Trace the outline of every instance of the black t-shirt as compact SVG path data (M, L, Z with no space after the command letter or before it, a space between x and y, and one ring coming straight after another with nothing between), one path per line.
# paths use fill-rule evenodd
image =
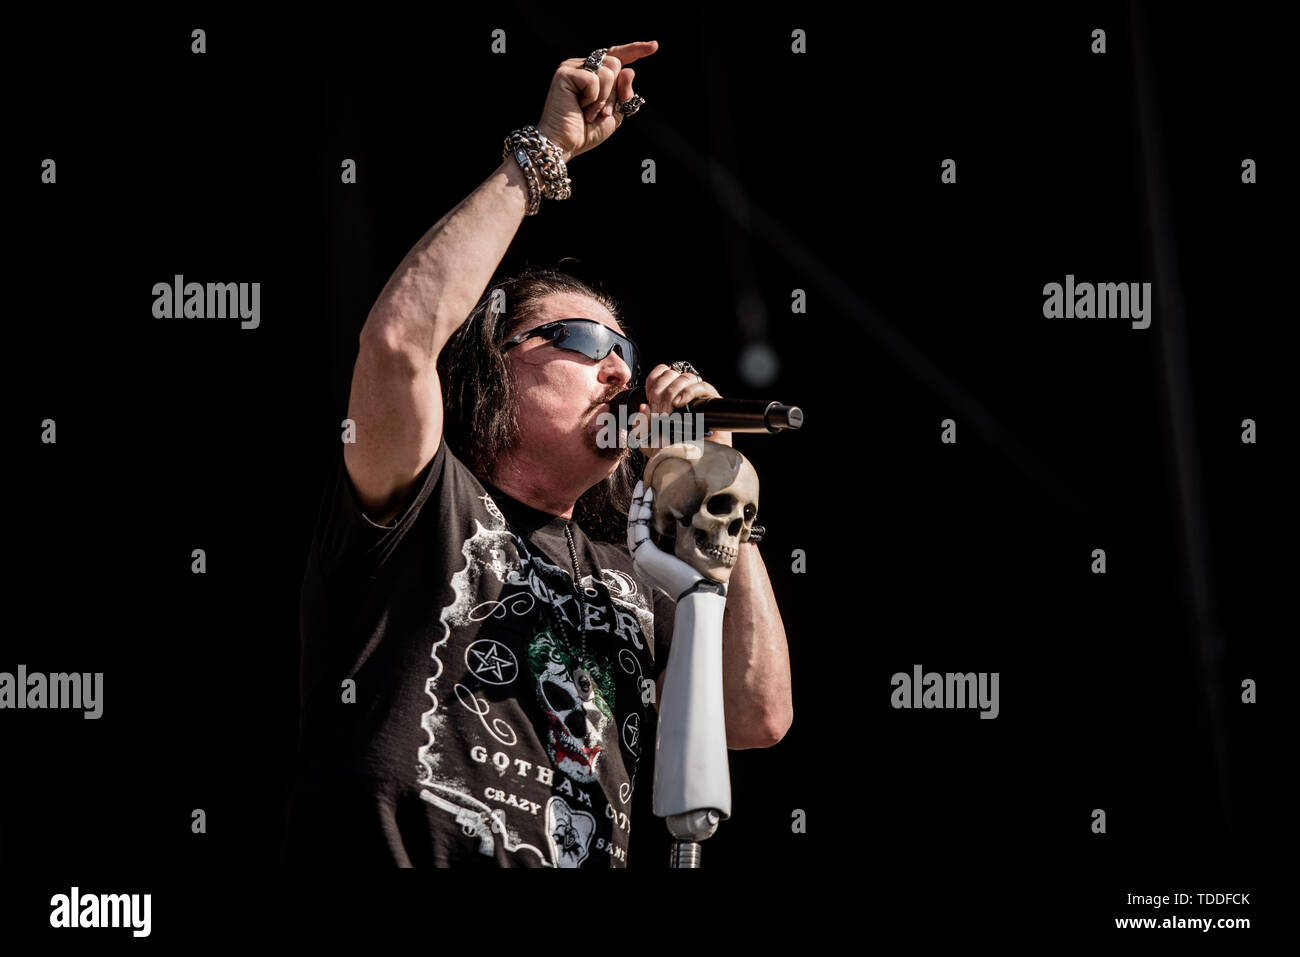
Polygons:
M575 523L526 506L481 483L444 443L419 478L414 500L390 526L379 526L362 512L340 451L333 483L324 497L301 594L302 661L299 765L288 815L287 862L341 862L420 866L496 866L627 867L634 792L651 790L655 724L655 681L666 662L675 604L636 574L626 547L590 542ZM636 823L643 828L663 825L652 817ZM575 556L582 588L574 586Z

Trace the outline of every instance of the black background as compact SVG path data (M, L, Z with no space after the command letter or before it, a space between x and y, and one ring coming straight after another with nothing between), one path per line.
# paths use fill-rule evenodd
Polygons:
M1125 905L1126 893L1253 891L1250 905L1223 912L1265 923L1281 754L1268 743L1287 689L1279 658L1285 553L1282 377L1290 370L1284 249L1282 29L1257 11L1101 6L1050 9L832 13L801 6L782 12L704 7L688 16L506 8L304 15L292 21L176 13L142 22L51 18L16 27L7 170L14 205L9 343L11 610L0 670L104 672L104 713L5 711L0 826L7 928L47 931L51 893L152 891L155 940L247 931L258 920L292 929L374 929L365 908L343 911L322 901L460 901L507 892L431 874L424 883L282 870L277 857L297 731L298 587L346 400L357 335L378 292L411 244L495 169L506 132L537 120L555 64L601 45L658 38L660 51L634 66L647 106L608 142L572 163L573 197L524 221L502 271L578 257L577 271L615 294L653 362L688 356L725 395L769 394L805 408L802 432L737 439L762 476L763 551L789 634L796 723L776 748L732 753L733 816L705 846L704 894L722 924L814 920L889 932L1015 937L1027 926L1065 937L1114 930L1113 918L1155 913ZM1156 281L1156 254L1173 268L1149 330L1118 320L1046 320L1044 283ZM927 670L1000 672L1000 716L890 708L891 674ZM153 319L151 286L178 273L195 282L261 282L261 324ZM677 916L656 854L624 890L592 885L582 893L606 930L648 918L665 934ZM765 338L781 357L777 382L755 391L736 368L741 344ZM1220 655L1203 668L1192 596L1200 596ZM1150 74L1154 117L1138 112L1137 59ZM508 892L553 901L571 894L531 884ZM1240 703L1242 679L1260 682L1260 704ZM1241 444L1241 419L1258 421L1259 444ZM1243 158L1259 163L1259 184L1240 183ZM343 158L357 160L358 184L339 183ZM808 54L791 54L791 29L807 30ZM192 28L207 30L207 54L190 53ZM44 158L58 161L57 185L39 182ZM807 290L807 315L789 313L794 288ZM957 185L938 181L946 157L958 161ZM940 420L952 417L959 442L940 444ZM1108 574L1091 574L1092 549L1106 549ZM507 31L507 55L489 52L494 28ZM191 574L191 549L206 550L207 574ZM37 439L45 418L57 421L57 445ZM190 833L192 809L207 811L207 834ZM1091 833L1092 809L1106 810L1107 834ZM1146 179L1142 124L1157 152ZM1096 27L1107 30L1107 53L1089 52ZM641 183L642 159L656 160L657 183ZM792 550L806 550L807 574L791 573ZM763 306L759 320L737 307L749 294Z

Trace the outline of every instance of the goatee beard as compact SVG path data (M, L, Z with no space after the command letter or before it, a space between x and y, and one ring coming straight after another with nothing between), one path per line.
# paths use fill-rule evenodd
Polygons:
M602 447L598 440L599 435L607 434L607 430L603 429L595 433L588 429L584 433L589 447L598 457L611 462L620 462L629 455L630 450L623 441L622 433L616 433L619 440L615 445ZM611 400L619 392L615 392L604 397L594 405L593 409Z
M627 445L617 444L612 446L604 447L597 441L598 435L587 431L586 438L589 448L599 457L607 461L620 462L631 452Z

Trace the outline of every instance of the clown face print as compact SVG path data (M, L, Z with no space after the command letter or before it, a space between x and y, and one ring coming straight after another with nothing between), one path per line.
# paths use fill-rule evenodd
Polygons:
M537 635L529 648L528 665L536 685L537 699L548 720L547 750L556 768L576 781L588 783L596 779L597 764L606 746L604 736L613 719L614 679L606 667L584 656L549 629Z

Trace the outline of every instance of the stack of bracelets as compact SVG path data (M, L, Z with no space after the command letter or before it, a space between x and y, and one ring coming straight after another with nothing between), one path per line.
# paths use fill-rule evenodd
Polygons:
M537 214L542 199L564 200L571 196L571 184L561 150L531 124L509 134L504 141L503 158L513 156L523 172L528 183L530 199L526 215L531 216Z

